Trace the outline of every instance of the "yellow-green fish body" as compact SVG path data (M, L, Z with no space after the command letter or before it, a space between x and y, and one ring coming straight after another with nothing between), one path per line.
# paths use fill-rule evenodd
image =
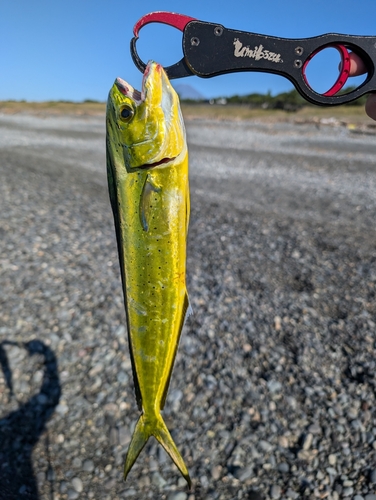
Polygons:
M184 126L177 97L162 67L150 61L144 75L142 93L136 91L126 82L118 78L110 91L107 108L107 165L109 189L116 230L127 318L128 333L137 401L142 413L137 423L128 452L124 468L125 478L150 435L155 436L169 454L190 485L189 473L173 441L160 413L164 405L181 332L189 306L185 280L186 264L186 247L189 213L188 158Z

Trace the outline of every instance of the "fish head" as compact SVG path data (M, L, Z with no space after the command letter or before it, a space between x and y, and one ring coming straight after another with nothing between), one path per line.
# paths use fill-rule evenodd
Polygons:
M144 168L153 168L159 165L163 166L173 160L186 151L186 143L185 130L180 108L179 99L168 78L162 66L154 61L149 61L144 73L141 92L135 89L121 78L117 78L110 91L107 106L107 141L116 146L119 155L123 155L125 165L128 171Z

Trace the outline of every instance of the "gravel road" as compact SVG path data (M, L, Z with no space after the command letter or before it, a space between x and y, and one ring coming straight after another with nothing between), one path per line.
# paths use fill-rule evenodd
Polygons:
M164 414L168 426L188 466L194 483L190 492L171 461L153 439L149 441L124 484L122 480L123 461L138 412L134 396L114 231L106 184L103 117L46 117L0 114L0 500L149 499L184 500L281 499L376 500L376 296L376 136L355 134L343 127L275 123L188 121L187 128L190 156L192 209L188 253L188 283L193 312L183 334Z

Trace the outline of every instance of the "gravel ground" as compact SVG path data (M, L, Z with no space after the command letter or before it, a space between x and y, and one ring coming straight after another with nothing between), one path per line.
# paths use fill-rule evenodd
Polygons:
M187 123L191 170L192 210L188 254L188 286L194 312L183 334L164 414L165 420L190 470L194 485L190 493L170 460L154 440L150 440L124 484L122 480L123 461L138 414L134 396L113 224L106 186L103 117L41 117L0 115L0 367L0 500L148 499L184 500L281 499L376 500L376 348L375 337L376 231L376 137L354 134L343 127L305 125L192 121Z

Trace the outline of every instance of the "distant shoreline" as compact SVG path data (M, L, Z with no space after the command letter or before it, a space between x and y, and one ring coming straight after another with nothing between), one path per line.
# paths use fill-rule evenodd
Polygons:
M315 107L311 106L304 107L296 111L254 109L246 105L218 105L186 103L182 102L182 110L185 120L198 119L206 119L228 121L255 120L269 122L312 123L327 125L354 125L373 129L376 123L366 116L362 106ZM60 101L50 102L0 101L0 114L12 115L17 114L29 114L43 117L54 116L104 116L107 104L103 102L64 102Z

